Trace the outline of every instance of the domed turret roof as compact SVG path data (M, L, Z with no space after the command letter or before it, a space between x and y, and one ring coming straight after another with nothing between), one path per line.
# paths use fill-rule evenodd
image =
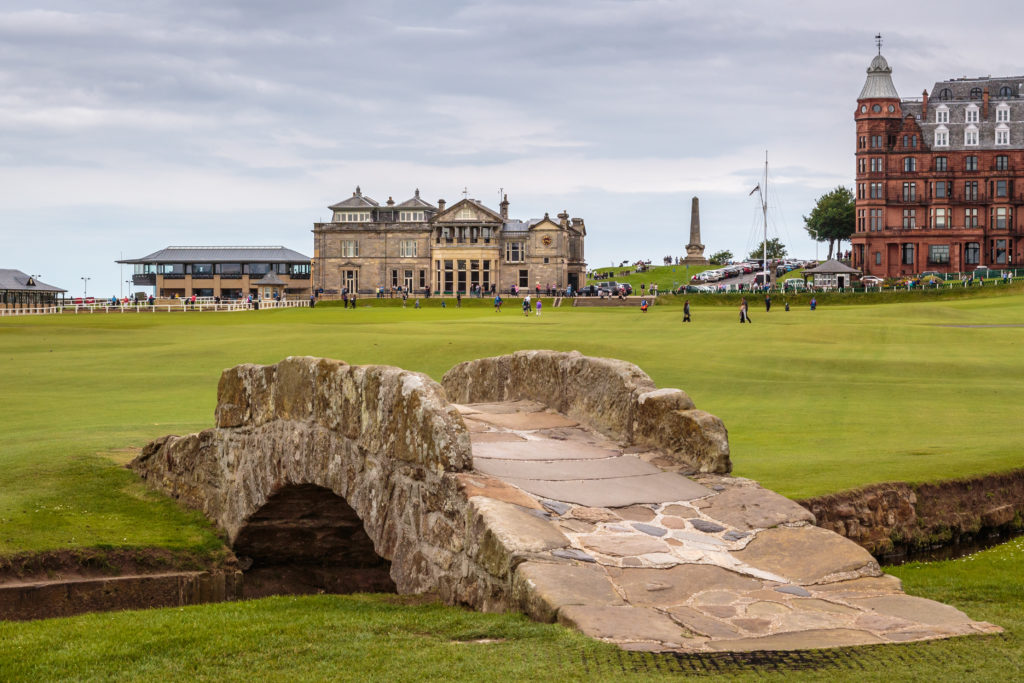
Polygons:
M872 60L867 70L867 78L858 99L877 98L900 98L892 82L891 76L892 70L883 56L879 53Z

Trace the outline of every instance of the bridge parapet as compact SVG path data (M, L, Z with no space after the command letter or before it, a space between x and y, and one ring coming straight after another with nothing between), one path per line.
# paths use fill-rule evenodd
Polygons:
M658 389L652 379L634 364L622 360L584 356L578 352L531 350L507 355L464 362L452 368L443 378L444 389L452 401L463 404L520 400L533 400L591 426L618 441L661 450L680 465L705 473L727 473L731 471L727 430L719 418L696 408L691 398L681 389Z

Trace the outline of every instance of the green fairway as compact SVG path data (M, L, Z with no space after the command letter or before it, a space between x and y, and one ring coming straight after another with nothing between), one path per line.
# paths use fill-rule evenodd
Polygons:
M886 480L924 481L1020 468L1024 434L1015 428L1024 399L1016 379L1024 370L1024 327L950 327L1024 322L1024 295L921 303L765 311L752 306L754 324L739 326L732 306L694 307L694 323L682 326L679 307L658 305L645 315L634 308L576 309L564 307L526 318L511 307L497 315L485 300L458 309L381 307L369 300L357 311L326 307L258 312L94 315L0 319L0 384L7 399L0 426L4 438L0 471L0 553L95 546L138 547L153 545L205 552L217 543L202 524L151 494L105 453L171 433L184 433L212 426L218 377L223 368L244 362L273 363L289 355L327 356L355 363L385 363L422 371L438 379L456 362L528 348L577 349L586 354L622 358L638 364L660 385L688 390L699 407L721 417L729 429L736 475L751 477L787 495L799 498Z
M1001 624L1005 634L912 644L779 654L673 656L626 652L557 626L532 623L521 615L478 614L434 604L406 606L407 600L390 596L330 596L288 597L185 608L101 614L26 623L0 623L0 680L390 680L562 680L677 679L684 673L724 675L736 680L935 681L1019 680L1024 674L1024 580L1019 568L1024 550L1024 538L959 560L895 568L909 592L950 603L976 618Z

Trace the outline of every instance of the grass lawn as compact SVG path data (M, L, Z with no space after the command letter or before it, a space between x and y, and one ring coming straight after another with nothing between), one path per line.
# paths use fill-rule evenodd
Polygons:
M623 275L618 274L632 269L630 267L616 268L598 268L593 272L602 273L613 273L612 277L602 280L588 280L587 284L600 284L608 280L613 280L620 283L630 283L634 288L634 293L640 295L640 284L645 283L649 286L653 283L658 285L659 292L663 294L672 291L678 286L689 283L693 275L703 271L720 267L715 265L699 266L669 265L671 266L651 266L646 272Z
M355 363L386 363L425 372L438 379L458 361L528 348L546 348L628 359L647 371L660 386L684 388L700 407L721 417L729 429L736 475L749 476L787 495L798 498L886 480L924 481L1020 468L1024 432L1015 428L1024 400L1017 377L1024 373L1024 327L949 327L1024 322L1024 295L885 305L821 306L813 313L803 307L766 314L754 304L751 325L737 326L734 307L694 305L694 323L684 326L677 306L656 306L646 315L633 308L547 309L543 316L526 318L510 308L496 315L486 301L468 302L460 309L380 307L368 299L358 311L327 307L253 312L55 316L0 319L0 382L7 400L0 419L0 556L25 551L99 546L130 547L158 546L207 553L217 542L205 525L145 490L110 454L165 434L190 432L212 425L217 381L222 369L242 362L273 363L289 355L327 356Z
M560 680L677 679L685 673L724 675L738 680L935 681L1020 680L1024 675L1024 583L1019 567L1024 558L1024 538L959 560L895 567L908 592L951 603L976 618L1001 624L1005 634L904 645L892 645L775 655L673 656L624 652L557 626L532 623L520 615L479 614L432 604L407 606L408 599L379 595L288 597L174 609L99 614L26 623L0 623L0 680L389 680Z

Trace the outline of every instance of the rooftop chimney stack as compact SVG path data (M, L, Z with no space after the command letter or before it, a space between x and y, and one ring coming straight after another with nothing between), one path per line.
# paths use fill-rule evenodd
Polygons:
M500 204L500 213L501 217L504 221L508 221L508 213L509 203L508 199L507 194L505 194L501 203Z
M439 213L444 211L446 203L444 199L443 198L437 200L438 208Z

